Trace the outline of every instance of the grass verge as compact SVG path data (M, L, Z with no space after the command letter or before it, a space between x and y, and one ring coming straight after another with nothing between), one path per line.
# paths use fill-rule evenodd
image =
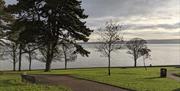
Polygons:
M4 74L0 74L0 91L71 91L70 89L60 86L50 86L46 85L34 84L23 83L22 84L21 79L19 74L11 73L2 73Z
M29 74L68 74L85 79L92 80L96 81L113 85L125 88L127 88L139 91L180 91L180 82L177 81L169 78L160 78L159 75L160 68L159 67L156 67L152 68L148 68L148 70L146 70L143 68L112 68L111 70L111 74L113 75L109 76L107 74L107 69L105 68L101 68L83 69L79 69L61 70L53 70L50 72L43 72L43 70L31 71L25 71ZM56 87L48 87L49 90L46 90L47 87L42 86L37 86L37 87L32 85L24 85L23 88L20 84L18 87L27 89L32 87L39 90L27 90L30 91L41 91L41 89L43 89L42 91L45 89L45 91L57 91L53 89ZM167 67L168 71L180 71L180 68ZM15 81L11 80L9 81L13 81L10 84L13 85L11 84ZM3 83L4 84L9 84L10 83L6 83ZM20 90L23 91L28 91L26 90ZM5 77L9 79L10 79L9 77ZM67 90L63 90L61 91L65 91ZM2 82L0 82L1 85L2 83ZM12 78L14 79L15 78L11 77ZM62 90L57 90L60 91ZM17 83L16 81L15 83ZM5 86L7 85L3 85ZM4 91L3 89L2 91ZM6 89L5 91L7 91ZM18 91L20 91L19 89Z

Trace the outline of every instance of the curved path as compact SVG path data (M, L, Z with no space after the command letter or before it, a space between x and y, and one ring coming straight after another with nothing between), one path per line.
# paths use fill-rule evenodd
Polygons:
M42 83L56 85L60 85L71 88L72 90L73 91L131 91L126 89L125 89L114 86L113 86L106 84L101 83L88 80L83 80L85 79L76 78L71 76L63 75L65 76L61 75L31 75L34 76L37 80L38 78L38 83Z
M171 72L172 71L168 72L167 76L172 79L176 80L176 81L180 82L180 77L176 76L175 73L177 73L173 71Z

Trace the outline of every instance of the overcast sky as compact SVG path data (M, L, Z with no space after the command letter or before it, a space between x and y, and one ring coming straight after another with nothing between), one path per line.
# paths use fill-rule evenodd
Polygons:
M87 26L95 30L101 27L105 24L106 21L113 20L113 21L123 25L124 37L126 39L128 39L136 37L140 37L146 39L180 39L180 0L82 0L82 6L85 10L85 13L89 15L89 19L86 19L87 23ZM94 33L90 36L91 40L89 41L96 41L97 37L99 36L95 33ZM11 4L15 2L17 0L5 0L6 2Z

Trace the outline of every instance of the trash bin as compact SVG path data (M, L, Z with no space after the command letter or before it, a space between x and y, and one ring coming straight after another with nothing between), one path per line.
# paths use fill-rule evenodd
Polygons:
M167 69L165 68L161 68L160 71L160 77L167 77Z

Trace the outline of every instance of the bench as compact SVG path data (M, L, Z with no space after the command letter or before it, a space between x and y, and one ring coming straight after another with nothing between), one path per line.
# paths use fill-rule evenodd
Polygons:
M21 76L22 82L25 82L36 83L36 80L34 76L26 75L22 74Z

